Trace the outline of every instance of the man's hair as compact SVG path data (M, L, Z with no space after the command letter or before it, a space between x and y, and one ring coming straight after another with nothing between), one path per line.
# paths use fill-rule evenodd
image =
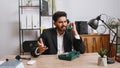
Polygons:
M52 20L56 22L58 18L59 18L63 16L67 18L67 14L63 11L58 11L54 13L52 17L54 19Z

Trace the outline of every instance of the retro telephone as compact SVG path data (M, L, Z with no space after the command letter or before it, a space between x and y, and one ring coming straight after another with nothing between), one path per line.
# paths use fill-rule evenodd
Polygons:
M78 57L79 57L80 53L80 52L75 51L72 51L58 55L58 58L61 60L66 60L70 61Z

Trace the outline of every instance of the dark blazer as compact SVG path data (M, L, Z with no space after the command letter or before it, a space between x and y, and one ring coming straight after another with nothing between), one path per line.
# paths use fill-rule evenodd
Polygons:
M51 28L43 30L43 32L39 38L38 41L41 37L43 40L44 45L48 47L48 51L47 49L43 54L57 54L57 50L58 52L57 47L57 35L56 28ZM85 52L85 47L83 43L82 39L75 39L75 38L71 31L67 30L66 30L64 35L63 38L64 51L67 52L73 51L72 50L73 47L75 49L73 50L80 51L81 54Z

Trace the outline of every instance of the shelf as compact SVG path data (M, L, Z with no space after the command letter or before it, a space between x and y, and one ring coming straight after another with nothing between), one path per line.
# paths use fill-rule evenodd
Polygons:
M37 29L19 29L22 30L40 30L40 28L35 28Z
M43 15L45 16L40 16L43 17L52 17L52 15Z
M23 9L30 8L39 8L41 6L18 6Z
M33 4L28 5L28 0L19 0L19 6L18 4L19 10L18 9L19 13L19 35L20 41L19 39L20 45L20 54L24 54L25 51L23 49L23 42L27 40L30 41L31 39L35 39L36 38L37 40L36 36L37 38L37 33L40 33L41 31L41 27L40 29L41 23L41 19L40 21L41 17L40 11L41 9L41 3L38 3L42 0L31 0L32 2L31 3ZM27 38L30 37L32 38Z
M52 28L52 11L53 13L52 6L53 8L52 2L54 1L50 0L49 1L47 0L41 0L43 1L39 0L31 0L29 1L33 1L32 2L28 4L28 2L29 0L20 0L18 1L19 3L18 2L19 6L18 4L19 11L18 9L19 13L19 34L20 50L20 54L24 54L25 51L23 50L23 46L22 46L24 41L29 40L27 41L31 41L28 39L37 39L38 36L41 35L43 29L46 24L48 25L47 27L51 25ZM33 32L34 31L36 32Z

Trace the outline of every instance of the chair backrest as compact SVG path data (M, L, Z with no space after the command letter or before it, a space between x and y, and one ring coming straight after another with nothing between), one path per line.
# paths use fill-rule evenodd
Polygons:
M77 30L79 34L88 34L88 26L87 21L75 21L76 27Z
M24 41L22 47L23 45L23 51L26 52L30 52L32 47L37 47L37 40L32 40L28 41Z

